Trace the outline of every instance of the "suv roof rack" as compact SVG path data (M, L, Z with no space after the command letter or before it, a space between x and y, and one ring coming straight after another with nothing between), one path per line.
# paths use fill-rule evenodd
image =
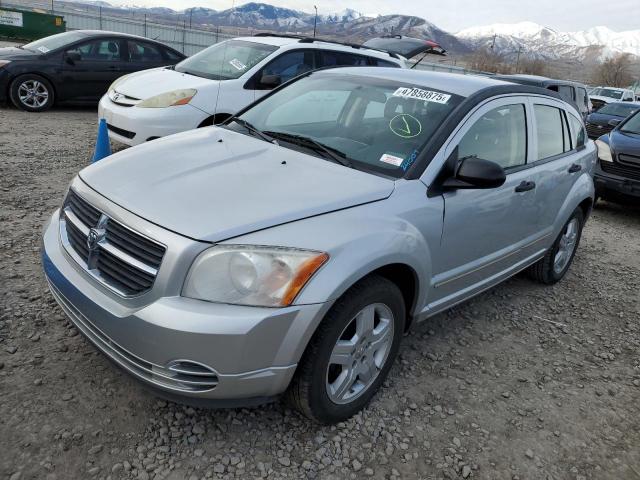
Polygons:
M299 40L299 43L310 43L319 42L332 44L350 47L356 49L363 49L381 52L386 54L393 58L399 59L400 58L398 54L381 49L369 47L358 44L320 38L303 36L291 34L281 34L265 32L254 34L254 37L275 37L295 39Z

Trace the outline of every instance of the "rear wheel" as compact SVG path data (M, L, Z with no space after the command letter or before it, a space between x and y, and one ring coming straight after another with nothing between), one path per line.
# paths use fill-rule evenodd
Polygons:
M18 108L26 111L35 112L41 112L49 109L53 105L55 97L54 91L52 85L47 79L35 74L27 74L16 77L11 84L10 91L10 97L14 105Z
M531 277L539 282L547 284L554 284L563 278L571 265L580 241L584 220L584 215L582 209L577 208L565 225L554 243L545 256L532 266L529 271Z
M402 294L396 285L383 277L373 276L365 279L350 289L330 310L318 328L305 352L287 394L291 404L304 415L318 422L328 424L346 420L367 405L386 377L396 356L404 329L405 308Z

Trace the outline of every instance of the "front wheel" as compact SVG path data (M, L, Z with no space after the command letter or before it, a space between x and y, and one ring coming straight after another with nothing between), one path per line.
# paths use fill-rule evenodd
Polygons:
M307 347L287 394L289 401L296 409L309 418L324 424L335 423L347 419L366 406L386 377L397 354L405 323L405 307L402 294L396 285L383 277L372 276L363 280L348 290L326 315Z
M18 77L11 83L10 92L10 97L14 105L20 109L31 112L40 112L50 109L54 102L54 90L50 82L46 79L38 75L32 74L26 74Z
M544 257L534 264L529 271L531 277L540 282L546 284L553 284L559 281L564 277L572 262L580 242L582 230L584 222L584 215L582 209L577 208L564 226L556 240L552 246L547 252Z

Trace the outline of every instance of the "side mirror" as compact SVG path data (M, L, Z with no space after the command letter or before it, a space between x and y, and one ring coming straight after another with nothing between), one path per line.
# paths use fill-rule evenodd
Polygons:
M65 53L65 59L68 64L73 65L82 59L81 54L75 51L70 51Z
M494 162L478 158L474 157L466 157L459 161L454 176L444 181L443 186L447 188L462 189L488 189L500 187L506 182L506 175L503 167Z
M615 127L616 126L621 123L622 120L620 119L612 119L608 121L608 125Z
M282 83L282 80L280 75L276 75L266 74L261 76L260 82L261 86L270 88L274 88L278 86Z

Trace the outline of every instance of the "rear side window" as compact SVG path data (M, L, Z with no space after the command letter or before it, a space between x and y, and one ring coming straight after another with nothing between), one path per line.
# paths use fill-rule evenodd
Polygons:
M164 60L158 47L154 45L142 42L128 41L129 58L133 62L160 62Z
M527 138L527 132L525 106L521 104L516 104L498 107L484 114L469 130L463 137L458 146L458 158L473 156L495 162L505 168L517 167L526 164Z
M571 149L568 139L568 135L567 128L562 111L558 108L545 105L534 105L535 121L537 132L538 153L537 160L541 160L561 154Z
M382 67L401 68L398 64L388 61L375 58L371 57L370 59L372 63L370 64L374 66Z
M558 92L561 98L566 101L571 102L573 102L573 87L564 85L559 85L558 88Z
M320 52L321 64L323 67L342 66L367 66L368 64L367 57L364 56L335 51L323 51Z
M572 145L574 149L584 146L586 137L585 128L583 122L579 120L574 116L570 114L567 115L569 121L571 133Z
M580 107L586 107L588 106L587 93L585 89L583 88L577 88L576 91L577 96L576 101L577 105Z
M173 51L168 49L164 49L164 52L167 59L173 62L177 62L183 59L184 58L177 53Z

